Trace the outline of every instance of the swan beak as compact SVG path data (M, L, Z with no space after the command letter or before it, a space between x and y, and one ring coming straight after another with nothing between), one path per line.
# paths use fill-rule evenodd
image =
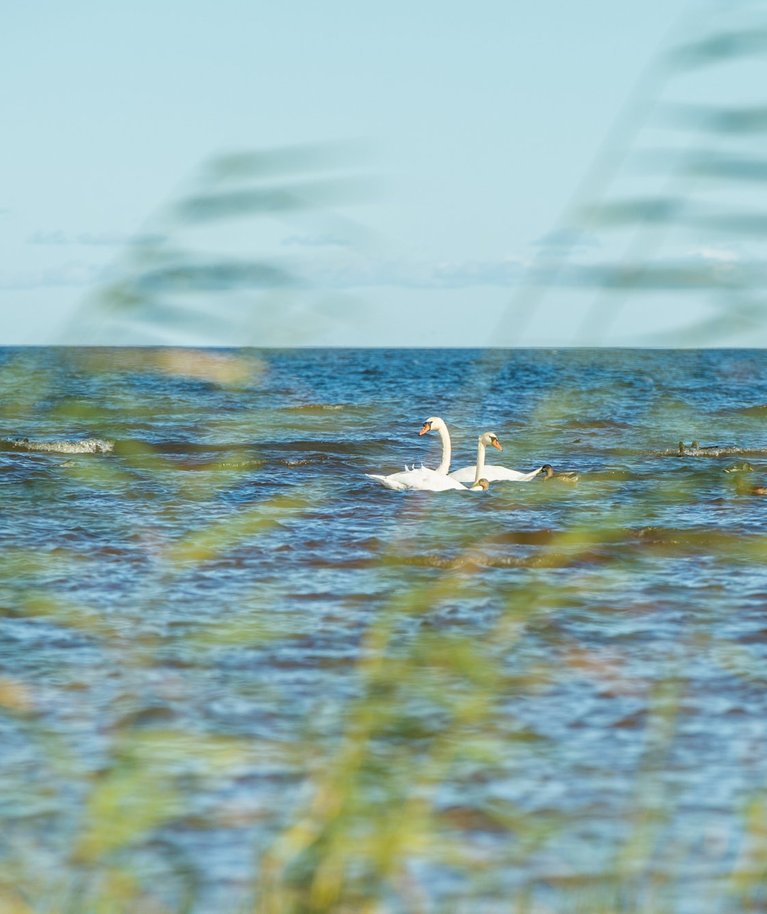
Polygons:
M491 445L500 451L504 450L503 449L502 446L498 440L494 439L491 443L493 444Z
M431 424L428 422L424 422L423 426L419 432L419 436L421 436L431 431Z

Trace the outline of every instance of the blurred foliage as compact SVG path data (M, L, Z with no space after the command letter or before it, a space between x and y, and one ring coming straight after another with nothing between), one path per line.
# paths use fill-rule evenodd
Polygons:
M210 911L199 876L171 834L260 823L265 834L241 910L264 914L561 910L540 900L538 884L519 875L567 819L565 810L537 808L510 797L478 802L474 788L498 771L520 771L556 750L544 732L516 713L527 695L546 691L562 670L607 690L640 690L644 699L645 750L635 777L629 840L615 848L609 872L550 878L542 897L570 898L564 911L665 912L674 860L655 865L666 852L666 828L675 811L675 795L662 774L668 764L686 696L685 663L707 646L695 627L663 683L628 683L620 649L584 648L557 627L556 612L580 589L601 594L608 612L621 603L621 586L646 559L713 554L729 565L765 559L765 540L696 529L667 531L631 511L598 510L606 492L627 482L619 471L594 488L582 484L578 496L595 509L565 530L540 532L535 550L498 556L496 532L480 538L450 517L410 516L402 505L378 570L400 575L394 596L376 603L356 646L347 697L324 732L324 719L304 720L287 734L278 721L259 742L222 735L173 716L174 697L193 688L184 676L194 661L177 657L164 631L152 629L152 610L169 597L171 581L228 561L236 569L238 550L266 548L275 530L300 524L334 495L322 488L259 499L245 510L226 512L218 498L259 463L246 446L215 462L203 456L188 465L148 441L120 439L118 413L135 424L162 405L138 402L128 386L111 392L120 406L86 394L92 378L152 373L227 389L257 386L265 367L257 354L168 348L144 351L98 348L74 353L68 371L85 385L83 397L62 400L56 373L29 374L20 358L4 365L2 415L9 427L39 411L54 430L63 424L116 440L116 460L71 458L50 491L78 482L94 492L125 490L136 503L137 521L114 548L136 549L142 582L141 600L123 613L110 613L47 586L90 558L61 543L44 553L19 546L0 555L0 596L6 618L54 624L63 638L82 639L121 669L123 685L104 681L94 721L83 721L77 695L88 688L82 671L62 671L60 688L70 690L69 722L49 718L46 692L31 678L0 675L0 721L26 738L31 758L47 775L23 788L30 815L44 815L61 803L80 811L62 839L70 853L62 867L9 831L0 838L0 914ZM767 56L767 32L753 23L743 30L700 18L684 41L655 63L618 132L563 220L560 250L544 254L510 308L510 319L554 290L578 286L596 293L590 320L598 322L645 294L711 293L716 306L709 321L688 329L690 342L724 340L730 327L764 326L763 263L759 256L704 263L686 253L693 240L759 238L767 217L759 196L738 197L744 183L761 192L767 166L758 148L766 125L762 104L699 105L659 100L692 74ZM313 219L361 238L362 229L330 213L329 207L366 196L371 182L351 176L348 150L305 147L224 156L208 164L183 199L156 219L116 268L117 277L76 317L79 326L96 323L155 343L187 332L193 342L214 340L223 325L237 330L244 344L314 339L323 323L348 319L350 301L321 304L286 258L220 255L194 232L233 219ZM244 645L272 645L302 636L269 609L291 586L288 558L283 576L245 593L239 613L211 618L201 597L199 618L174 635L212 664ZM765 797L755 795L743 811L744 847L722 891L734 910L764 910ZM497 594L499 611L482 633L439 620L495 563L524 569ZM138 517L158 478L173 479L164 512L177 518L192 501L210 505L208 525L170 539L160 524L143 526ZM227 784L262 770L279 772L280 808L234 808L227 799ZM452 547L434 575L405 564L407 537L426 529ZM578 392L541 399L536 424L544 430L578 412ZM660 479L658 498L683 506L696 498L695 480ZM651 128L674 132L668 156L643 142L636 110L650 113ZM515 668L514 645L531 629L542 640L538 662ZM731 645L727 670L763 686L746 648ZM578 237L606 233L593 262L573 264L568 257ZM461 901L433 896L430 875L437 871L453 874ZM76 735L89 724L100 734L98 752L83 758ZM290 715L275 687L266 682L253 700ZM495 365L490 357L472 397L480 399L494 379ZM327 433L343 437L345 416L328 419ZM677 139L693 131L704 136L705 146ZM684 428L683 406L663 404ZM7 778L25 779L24 758ZM225 419L213 416L207 431L225 428ZM195 805L205 786L214 799ZM618 188L620 169L632 189ZM705 196L714 183L722 199ZM629 238L621 248L610 233Z
M300 265L284 252L274 227L329 233L353 245L365 239L366 231L352 219L330 208L367 202L375 192L375 182L360 163L365 150L350 144L328 144L224 155L206 164L183 196L152 219L111 270L113 278L75 314L66 338L86 343L107 338L121 338L135 344L163 343L186 338L190 345L208 345L236 338L249 345L298 345L321 338L327 330L348 319L357 302L348 296L316 292L300 277ZM273 253L253 258L254 246Z
M677 29L676 43L653 60L639 81L589 173L573 197L550 244L545 244L511 304L506 327L523 326L541 309L567 306L566 292L576 287L593 295L578 335L587 340L604 340L627 311L648 315L642 343L663 346L725 345L764 327L765 297L763 236L767 206L766 168L762 145L767 109L760 89L767 74L763 2L752 4L694 4ZM711 318L689 319L682 292L695 292L697 303L710 299ZM642 326L635 318L629 326Z

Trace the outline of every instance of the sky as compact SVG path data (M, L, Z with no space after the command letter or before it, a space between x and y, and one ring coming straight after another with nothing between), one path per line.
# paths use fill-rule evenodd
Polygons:
M598 322L587 290L560 288L545 305L519 297L532 263L560 244L567 210L626 110L632 92L691 9L687 0L644 0L640 3L490 0L366 3L244 0L135 0L130 4L30 1L6 11L0 47L4 136L0 152L0 344L165 342L204 345L632 345L683 340L674 330L710 306L688 294L671 308L663 297ZM222 316L199 324L128 325L102 320L92 304L115 279L137 274L137 244L149 237L157 250L210 263L212 257L258 260L302 278L300 288L286 295L233 295L208 290L195 306ZM177 217L179 202L211 189L210 163L234 154L296 148L333 149L330 177L338 180L338 193L310 215L245 219L191 228ZM699 238L694 256L721 266L744 255L729 239ZM576 258L610 250L613 243L583 233L572 251ZM756 344L753 332L745 330L732 344Z

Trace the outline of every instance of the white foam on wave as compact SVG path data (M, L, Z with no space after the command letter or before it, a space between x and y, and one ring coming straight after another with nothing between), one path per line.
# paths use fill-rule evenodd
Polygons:
M114 442L96 438L91 438L76 440L31 440L26 438L7 439L12 446L19 449L30 451L40 451L73 454L96 453L107 453L112 451L114 447Z

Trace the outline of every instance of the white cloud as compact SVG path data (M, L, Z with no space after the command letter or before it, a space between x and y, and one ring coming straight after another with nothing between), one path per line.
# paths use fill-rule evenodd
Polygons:
M81 261L71 261L47 268L0 272L0 289L15 290L66 286L85 287L98 281L103 272L103 266Z
M580 252L601 247L601 242L595 234L578 229L571 229L561 228L549 232L538 239L534 244L537 249L549 251L565 251Z
M293 267L306 281L320 288L357 288L387 286L404 288L443 289L456 289L481 286L507 288L516 282L524 265L520 260L509 258L481 261L424 261L368 257L357 255L350 255L342 258L314 258L296 262Z
M282 244L286 246L311 247L348 247L351 243L342 237L328 234L294 234L283 239Z
M28 239L28 243L38 245L59 245L72 244L71 240L67 234L60 230L37 230L30 235Z
M133 241L132 236L124 233L114 232L86 232L73 234L60 230L54 230L38 229L29 236L28 243L36 245L71 245L94 246L109 246L113 247L127 245Z
M690 252L690 256L698 257L707 260L711 260L724 263L734 263L741 260L740 255L731 249L713 246L704 246Z

